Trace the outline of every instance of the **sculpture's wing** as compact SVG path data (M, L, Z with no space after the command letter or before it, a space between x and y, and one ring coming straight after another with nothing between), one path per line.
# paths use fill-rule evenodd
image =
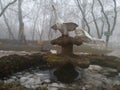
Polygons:
M81 29L86 37L87 37L91 40L94 38L85 30Z
M90 42L91 41L90 38L88 38L85 34L85 33L82 29L78 28L75 30L76 37L79 38L84 42Z
M89 43L87 42L91 42L91 41L88 37L84 36L79 37L83 40L83 41Z
M90 39L85 36L75 36L75 39L79 41L83 40L81 41L86 42L88 42L86 43L90 42Z
M67 22L69 23L62 23L65 24L68 31L73 31L77 28L75 27L78 27L78 25L72 22Z
M75 29L75 32L76 36L85 36L83 31L79 29Z

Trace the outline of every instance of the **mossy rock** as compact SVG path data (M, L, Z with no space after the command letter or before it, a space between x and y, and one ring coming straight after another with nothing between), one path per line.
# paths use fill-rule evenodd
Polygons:
M1 58L0 59L0 77L1 79L5 77L10 76L10 75L20 71L22 71L29 68L38 66L47 65L47 64L43 59L42 61L42 56L39 54L34 54L32 55L22 55L24 56L18 55L13 55L5 56Z
M46 60L51 67L57 67L58 65L58 67L63 65L69 62L72 62L70 61L68 56L64 56L51 54L50 55L46 55L42 58L45 60Z
M43 56L44 60L45 60L47 61L49 65L57 67L58 65L58 67L63 65L67 63L71 63L76 66L78 66L82 68L87 68L90 64L94 64L106 67L108 67L116 69L119 71L120 71L120 58L114 56L100 55L91 54L85 55L75 55L71 56L59 55L54 55L53 54L49 55Z
M114 68L118 70L119 72L120 70L120 58L114 56L100 55L89 55L85 58L89 58L91 64L95 64L106 67Z
M53 54L48 55L42 56L44 57L42 58L48 62L48 66L49 65L52 67L60 67L68 63L70 63L74 65L74 66L78 66L82 68L87 68L88 67L90 63L89 63L88 59L86 59L82 60L78 55L71 55L73 56L64 55L58 54L60 55Z

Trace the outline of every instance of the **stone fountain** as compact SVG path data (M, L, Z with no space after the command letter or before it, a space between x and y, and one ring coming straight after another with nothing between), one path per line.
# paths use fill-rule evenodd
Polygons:
M51 67L55 67L56 69L54 73L58 80L65 83L70 83L74 81L75 79L76 78L77 78L79 74L76 70L75 68L78 66L82 68L87 68L89 66L89 62L86 58L86 60L80 60L80 56L74 54L73 51L73 45L80 45L78 46L82 45L83 41L80 37L79 39L69 36L69 34L65 35L62 33L60 34L63 34L59 37L51 41L52 46L53 45L57 45L61 46L61 52L60 54L56 54L46 55L45 58ZM78 25L74 23L69 22L66 24L65 22L66 27L69 27L65 29L67 29L68 32L70 27L74 30L70 30L72 31L76 30L75 29ZM56 28L53 28L55 25L53 25L52 28L55 29ZM73 27L70 26L72 25ZM62 31L64 31L63 29Z

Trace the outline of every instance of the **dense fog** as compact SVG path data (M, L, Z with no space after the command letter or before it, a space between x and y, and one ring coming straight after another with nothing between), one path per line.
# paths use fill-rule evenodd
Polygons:
M51 6L54 5L57 11L59 16L66 22L74 22L78 24L79 26L80 27L85 29L88 30L91 35L96 37L97 38L101 38L105 40L106 42L106 37L105 33L109 33L110 42L116 42L116 43L120 42L119 40L120 36L119 28L120 24L119 22L120 18L120 12L119 14L120 8L120 1L118 0L19 0L9 6L5 11L3 15L1 15L0 20L0 38L3 39L13 39L13 37L17 40L19 37L19 24L19 9L18 7L20 2L21 2L21 6L22 18L21 18L24 24L24 29L23 31L27 40L50 40L59 36L60 34L59 32L55 33L51 28L52 25L55 24L55 16L53 12L53 10ZM6 5L13 1L11 0L0 0L0 6L1 6L0 10L2 13L2 11ZM103 12L102 10L103 7ZM101 5L100 3L101 1ZM107 15L107 19L106 17ZM108 18L108 22L107 20Z

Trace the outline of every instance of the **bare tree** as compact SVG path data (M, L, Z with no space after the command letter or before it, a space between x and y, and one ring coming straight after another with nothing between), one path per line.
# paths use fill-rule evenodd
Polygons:
M103 14L106 20L108 28L107 31L108 29L108 33L110 33L110 29L111 27L107 14L105 12L102 2L99 0L98 1L101 7L101 11ZM110 35L106 35L106 48L108 45L108 43Z
M48 35L49 41L50 41L52 37L52 32L51 34L52 31L51 26L52 26L53 14L52 12L51 15L49 23L49 31Z
M53 13L53 9L51 7L50 9L50 16L49 27L49 31L48 36L49 42L52 38L52 28L51 27L53 23L53 21L55 21L53 17L54 17ZM53 0L51 0L50 5L51 6L54 4Z
M33 25L33 29L32 38L33 42L35 37L35 33L37 22L38 18L39 18L40 6L41 5L39 5L37 13L37 15L35 15L35 19Z
M27 32L26 35L30 38L34 39L38 39L40 36L40 39L48 39L55 38L56 34L55 36L54 33L50 33L52 32L50 28L51 24L53 24L54 17L51 12L52 12L50 8L51 2L51 1L55 1L54 2L59 9L59 11L63 11L59 13L64 20L67 21L73 21L81 24L82 28L84 28L88 30L88 32L92 34L92 30L93 30L97 33L93 34L98 36L98 38L103 38L104 33L105 31L107 32L107 36L105 36L107 44L109 42L109 38L110 38L115 29L116 22L117 18L117 6L116 4L117 0L110 0L110 4L109 2L104 4L103 3L107 1L105 0L94 0L93 4L91 1L92 0L74 0L77 6L76 8L75 4L69 3L66 6L66 3L70 0L60 0L62 1L56 0L23 0L25 1L21 0L0 0L1 1L6 2L4 6L4 3L1 9L0 16L2 16L4 17L0 19L3 19L7 27L10 37L14 38L17 37L17 34L18 33L18 39L22 42L26 42L26 38L24 32L24 23L26 23L26 28L29 28L29 26L27 26L27 23L31 25L32 29L29 30L30 35L29 36ZM14 8L15 7L19 6L18 9L15 9L11 7L13 3L17 2L15 1L19 1L18 2L19 5L15 4L14 4ZM109 10L103 5L109 6L111 5L112 4L113 8L112 6ZM19 28L19 32L16 30L13 32L12 31L12 29L16 29L18 28ZM13 16L13 14L15 18L10 18L10 16ZM19 23L19 27L17 25L17 19ZM39 6L39 7L36 6L36 2ZM15 23L11 21L15 21L16 25L13 24ZM28 10L26 12L26 8L30 10ZM77 16L73 15L76 14L77 14ZM59 32L56 33L59 35ZM19 17L19 21L18 19L17 17ZM12 11L12 14L8 14L11 13ZM25 5L21 6L23 4ZM108 13L112 12L111 13L111 14ZM23 21L24 19L25 21L25 22ZM14 34L14 35L11 34L13 33ZM40 13L39 11L40 8ZM35 32L38 31L37 33ZM23 12L22 10L23 8ZM98 13L99 11L99 15ZM112 19L111 17L112 15ZM34 21L33 19L34 17ZM21 4L20 3L21 1ZM79 19L81 20L78 20ZM3 27L4 29L4 26Z
M3 13L3 15L4 21L8 29L9 35L9 40L11 37L14 41L15 39L15 38L12 32L11 27L10 27L7 19L5 13ZM3 5L1 0L0 1L0 5L2 10L3 10Z
M46 23L46 13L45 15L46 11L46 1L44 1L43 14L43 16L41 26L41 28L40 39L42 42L42 38L46 29L45 27ZM45 30L44 31L44 29L45 29ZM45 35L46 35L46 34L45 33Z
M16 2L18 0L13 0L13 1L8 3L2 10L0 13L0 17L1 17L8 7ZM1 1L2 0L0 0L0 1Z
M95 9L95 3L96 5L95 0L93 0L93 3L91 5L91 13L93 20L93 21L88 22L86 15L86 12L85 14L87 8L86 7L86 2L88 1L84 0L75 0L78 7L82 15L82 19L83 18L81 21L82 23L82 27L83 27L87 26L89 33L90 31L90 23L94 23L95 29L96 29L98 38L102 38L102 37L105 33L106 38L106 46L107 48L110 37L115 29L116 22L117 18L117 9L116 0L113 0L114 8L115 9L113 9L111 14L114 16L112 16L113 18L113 22L110 22L112 21L108 19L110 19L108 14L104 6L102 1L101 0L97 0L98 4L99 4L101 8L100 12L101 10L101 15L99 16L95 16L94 7ZM105 28L104 30L105 25L107 25L107 31L105 32ZM97 23L100 23L101 21L101 25ZM90 14L89 17L91 17ZM96 12L98 12L97 10Z
M114 11L115 13L114 18L113 25L111 25L108 17L106 13L105 12L104 7L101 1L102 0L98 0L99 3L101 7L101 11L103 14L105 18L107 23L107 27L106 38L106 48L108 45L110 37L112 34L114 30L116 23L117 16L116 5L116 0L113 0L114 4ZM111 26L112 26L112 27L111 28Z
M86 6L86 4L83 5L83 7L82 9L82 5L80 4L80 0L75 0L77 1L77 5L79 9L81 12L83 20L82 19L84 25L84 21L88 29L88 33L90 33L90 27L86 18L85 9L84 10L83 8L87 7ZM82 25L84 29L84 27L86 26Z
M114 6L114 18L113 25L111 31L111 33L112 35L115 28L116 23L117 21L116 22L117 18L117 7L116 0L113 0Z
M104 18L101 18L101 22L102 22L100 35L100 40L103 36L104 32L104 28L105 24L104 26L105 22L103 19Z
M97 32L98 38L100 38L100 34L98 25L94 14L94 7L95 1L93 0L92 7L92 11L91 12L93 19L93 21L95 25Z
M99 17L98 19L95 15L94 10L95 4L95 0L93 0L91 8L93 8L91 10L92 18L93 16L93 21L92 21L94 24L97 31L97 35L99 39L101 39L103 35L104 29L104 23L105 25L104 21L105 22L103 18L104 17ZM100 20L101 21L102 25L101 26L97 24L100 23L98 20Z
M22 14L22 8L21 8L23 0L18 0L18 12L19 24L19 28L18 41L19 39L20 43L24 43L25 45L26 41L26 38L24 34L24 24Z

